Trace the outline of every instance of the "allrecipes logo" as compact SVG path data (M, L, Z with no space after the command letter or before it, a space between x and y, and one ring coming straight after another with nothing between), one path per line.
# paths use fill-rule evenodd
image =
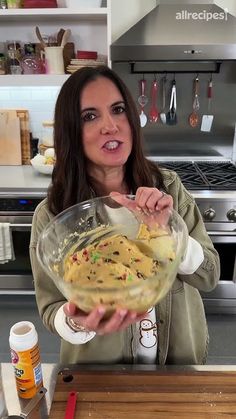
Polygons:
M215 12L213 13L206 10L203 10L199 12L190 12L186 10L180 10L182 11L176 13L176 20L204 20L208 22L208 21L215 20L223 20L227 21L228 17L228 9L224 9L224 11L220 12Z

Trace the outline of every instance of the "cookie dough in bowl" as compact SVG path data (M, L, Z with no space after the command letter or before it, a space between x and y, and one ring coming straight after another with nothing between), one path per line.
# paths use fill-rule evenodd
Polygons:
M40 237L37 248L37 254L43 268L47 272L66 299L73 302L81 309L86 312L91 311L96 305L101 304L106 306L108 315L118 307L122 307L139 312L145 311L164 297L170 288L176 276L178 267L185 253L187 238L186 226L181 218L174 210L165 217L166 221L165 226L160 223L163 218L163 211L160 218L158 212L143 216L139 211L131 211L115 202L109 197L101 197L82 203L69 208L54 218L44 230Z

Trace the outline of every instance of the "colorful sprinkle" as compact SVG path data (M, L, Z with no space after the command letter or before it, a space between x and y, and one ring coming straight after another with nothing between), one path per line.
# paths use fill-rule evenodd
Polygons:
M98 253L92 253L91 256L92 262L95 262L100 259L101 255Z

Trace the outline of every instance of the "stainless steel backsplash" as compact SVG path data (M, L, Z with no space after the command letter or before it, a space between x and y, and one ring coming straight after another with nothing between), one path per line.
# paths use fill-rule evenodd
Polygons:
M222 62L220 73L213 73L213 95L211 109L208 113L207 87L211 73L198 73L199 78L200 122L197 128L192 128L188 122L188 117L192 111L193 93L193 81L197 73L176 73L175 75L177 90L177 116L178 120L177 125L170 126L164 125L159 121L155 124L147 123L143 130L146 154L150 155L187 156L221 156L232 159L233 147L234 130L236 119L236 61ZM113 68L123 79L129 87L137 104L138 109L140 109L137 100L140 93L139 88L139 80L143 77L142 73L138 74L131 74L129 64L125 63L114 63ZM214 118L211 132L208 133L200 131L201 121L202 114L214 114ZM150 108L150 97L151 85L155 74L144 74L144 76L147 81L147 86L146 93L149 97L149 101L144 110L148 115ZM171 82L175 73L167 73L167 79L166 112L169 106ZM159 110L161 110L162 101L161 92L161 88L159 88L157 101ZM157 80L160 81L164 74L156 73ZM139 62L139 71L143 65ZM181 63L182 68L184 71L184 63ZM180 64L175 68L179 70Z

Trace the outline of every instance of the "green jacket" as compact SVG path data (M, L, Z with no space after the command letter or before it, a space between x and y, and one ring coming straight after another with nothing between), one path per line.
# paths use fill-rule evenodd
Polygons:
M193 275L178 275L169 294L156 306L159 329L159 349L158 364L201 364L206 362L208 343L208 332L203 303L199 291L211 291L218 282L220 270L219 257L211 241L206 232L202 218L193 198L186 190L175 172L163 169L164 182L168 193L173 196L174 208L185 221L190 235L201 244L204 252L204 261ZM86 344L74 345L62 340L61 345L61 356L60 361L65 364L72 363L135 363L138 341L138 335L135 331L135 324L124 331L102 336L96 336ZM47 206L47 198L39 204L34 213L30 247L30 254L38 308L44 324L50 331L57 333L54 326L54 317L60 306L65 303L65 299L49 277L43 271L36 258L36 247L39 236L43 229L53 217Z

